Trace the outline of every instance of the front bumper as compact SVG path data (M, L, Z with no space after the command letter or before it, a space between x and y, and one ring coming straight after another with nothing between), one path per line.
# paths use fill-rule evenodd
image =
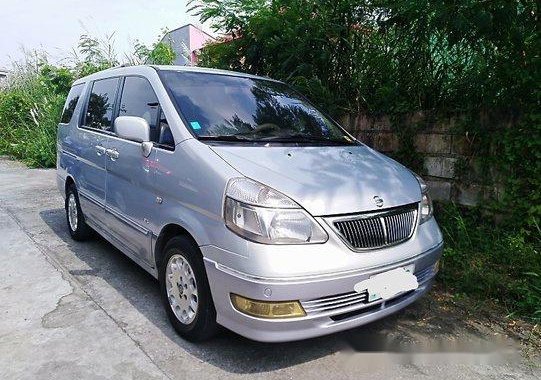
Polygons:
M315 337L349 329L366 324L396 312L417 300L429 290L437 271L436 263L442 255L443 245L440 244L420 254L403 261L367 270L351 271L326 275L285 278L265 278L248 275L221 265L208 258L204 259L219 324L243 336L257 341L278 342L298 340ZM412 264L416 265L414 271L418 278L419 287L414 291L398 295L394 298L386 301L379 300L369 303L363 300L362 296L352 291L355 284L375 274ZM287 319L266 319L249 316L236 310L231 303L230 298L231 293L258 300L275 301L299 300L307 312L307 316Z

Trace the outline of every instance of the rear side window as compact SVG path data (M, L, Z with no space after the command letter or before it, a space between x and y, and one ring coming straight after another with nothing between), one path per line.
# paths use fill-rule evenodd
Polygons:
M145 78L139 77L126 77L123 88L119 110L119 116L135 116L140 117L146 120L150 127L150 134L151 140L157 142L159 132L157 128L159 105L158 100L150 84Z
M70 122L77 104L83 89L83 84L79 84L73 86L70 90L67 97L62 114L60 123L68 123Z
M111 131L113 111L118 85L119 78L111 78L96 81L93 83L91 93L89 97L87 108L87 112L85 120L85 126L92 128L99 129L107 131Z

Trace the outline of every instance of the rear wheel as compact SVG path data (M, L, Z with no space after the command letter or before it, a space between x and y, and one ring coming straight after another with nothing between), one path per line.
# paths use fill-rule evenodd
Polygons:
M190 238L183 236L179 236L171 239L164 248L164 257L160 266L159 277L162 300L169 319L176 331L187 340L195 342L209 339L217 332L216 313L212 299L204 265L200 251Z
M65 204L67 224L71 236L74 240L81 241L86 240L92 236L92 229L86 224L84 215L81 209L77 190L74 184L71 184L68 188L66 194Z

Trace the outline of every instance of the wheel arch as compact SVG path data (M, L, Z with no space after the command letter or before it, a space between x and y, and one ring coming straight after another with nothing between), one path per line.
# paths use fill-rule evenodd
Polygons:
M197 241L195 239L189 231L180 225L176 223L169 223L162 228L156 240L154 247L154 259L157 270L159 268L164 255L164 250L165 246L170 239L177 236L186 236L198 247Z
M68 194L67 193L68 188L72 185L75 185L75 182L72 176L71 175L67 175L65 181L64 194Z

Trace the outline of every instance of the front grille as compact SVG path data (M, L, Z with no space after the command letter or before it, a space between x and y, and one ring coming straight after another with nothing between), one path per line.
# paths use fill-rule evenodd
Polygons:
M378 304L382 302L381 300L368 303L368 293L366 290L361 293L353 291L345 293L332 295L314 299L301 301L302 306L308 315L332 315L342 313L367 307L373 304ZM431 265L421 270L414 273L420 285L432 278L436 274L435 265Z
M415 228L417 216L417 204L414 204L376 214L364 214L353 217L335 220L333 225L354 249L368 249L379 248L399 243L408 239L411 237Z

